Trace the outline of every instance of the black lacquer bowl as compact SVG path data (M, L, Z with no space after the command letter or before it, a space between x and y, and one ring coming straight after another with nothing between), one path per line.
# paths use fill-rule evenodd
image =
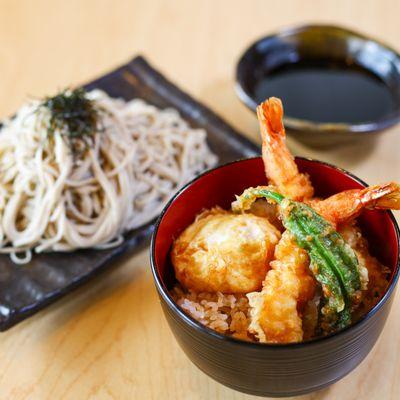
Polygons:
M400 55L392 48L376 40L345 28L327 25L304 25L285 29L257 40L246 49L238 61L236 72L236 87L239 98L252 110L266 97L273 96L281 97L285 107L284 125L291 134L310 145L328 145L369 138L375 138L378 133L400 121ZM268 95L259 92L262 86ZM273 78L285 72L280 78Z
M265 184L264 170L261 158L252 158L231 163L207 172L193 181L175 195L159 217L152 239L151 252L151 262L155 283L165 316L176 339L187 356L204 372L219 382L234 389L256 395L280 397L304 394L328 386L348 374L367 356L381 333L390 310L399 273L399 230L392 213L384 211L365 211L358 220L364 236L368 239L371 253L392 270L389 286L383 297L371 311L355 324L331 336L311 340L303 343L282 345L250 343L230 338L205 327L183 312L176 304L169 293L175 281L169 254L173 241L201 210L218 205L228 209L236 194L240 194L247 187ZM309 174L316 190L316 195L325 197L343 190L362 187L366 184L342 169L318 161L296 158L300 170Z

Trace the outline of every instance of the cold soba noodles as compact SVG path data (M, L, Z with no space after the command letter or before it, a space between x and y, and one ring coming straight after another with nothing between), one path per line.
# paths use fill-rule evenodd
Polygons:
M124 232L138 227L153 219L176 190L200 172L215 165L216 159L207 146L205 130L191 128L174 109L161 110L138 99L127 102L112 98L98 90L89 92L80 89L72 91L66 91L42 101L32 101L21 108L14 117L3 122L0 137L0 253L9 253L14 263L26 263L30 261L33 251L39 253L45 251L71 251L76 249L93 247L102 249L120 244Z

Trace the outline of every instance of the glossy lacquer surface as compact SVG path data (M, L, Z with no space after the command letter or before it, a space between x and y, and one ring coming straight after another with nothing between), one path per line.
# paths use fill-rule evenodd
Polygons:
M209 172L194 181L180 192L165 209L158 221L152 241L151 256L153 274L164 312L171 329L184 352L200 369L219 382L238 390L257 395L282 397L310 392L331 384L347 374L361 362L372 348L384 326L391 305L393 292L398 278L399 234L395 220L390 212L376 211L365 211L359 219L363 233L369 240L371 252L392 270L390 287L378 305L360 321L336 335L299 344L281 345L272 345L248 343L229 338L204 327L178 309L168 292L174 282L173 271L169 258L171 243L202 209L218 205L227 209L235 195L241 193L246 187L266 184L261 157L232 163ZM298 158L297 162L301 170L310 174L317 196L327 196L342 190L362 187L364 183L342 170L321 162Z
M84 250L67 253L47 253L34 256L29 265L17 266L11 262L7 255L0 255L0 331L5 330L50 304L113 265L125 254L131 255L146 246L154 225L154 220L128 233L120 246L107 250ZM211 111L175 86L153 68L142 57L138 57L114 71L86 85L87 89L101 88L111 96L128 100L138 97L161 108L174 107L194 127L205 128L208 134L208 142L211 148L219 156L219 163L223 163L259 153L257 146L242 136Z
M244 51L237 64L236 75L237 92L241 100L252 110L264 99L271 96L280 97L285 105L285 127L298 138L312 145L327 145L355 140L364 140L367 133L371 136L399 122L400 118L400 56L397 52L381 42L351 30L337 26L325 25L304 25L285 29L257 40Z

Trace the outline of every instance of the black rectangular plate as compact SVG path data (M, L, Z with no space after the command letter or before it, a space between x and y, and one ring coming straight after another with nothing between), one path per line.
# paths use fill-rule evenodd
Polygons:
M153 229L154 221L128 233L123 243L119 247L107 250L82 250L70 253L49 253L34 255L31 264L24 266L14 265L6 255L0 255L0 331L6 330L47 306L111 266L123 254L133 254L146 246ZM128 100L138 97L160 108L174 107L193 127L203 128L207 131L209 146L219 156L219 164L259 154L259 147L241 135L213 112L179 89L148 64L144 58L139 56L116 70L86 85L87 89L101 89L113 97L119 97Z

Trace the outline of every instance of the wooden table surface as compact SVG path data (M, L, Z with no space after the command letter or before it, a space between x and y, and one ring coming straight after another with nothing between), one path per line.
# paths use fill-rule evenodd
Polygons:
M239 55L250 42L264 34L288 25L307 22L337 23L377 37L400 50L400 2L395 0L325 1L271 1L183 1L117 1L61 0L35 1L12 0L0 2L0 115L5 116L13 112L29 96L42 96L64 87L85 82L119 65L138 53L144 54L152 63L183 88L222 115L245 134L258 140L256 118L239 101L234 92L234 66ZM0 335L0 399L235 399L254 398L228 389L209 378L192 365L177 345L165 322L154 289L146 250L25 322ZM399 353L400 303L397 295L393 308L381 338L367 359L345 379L327 389L303 398L331 400L400 399L400 358ZM354 145L326 150L312 150L292 140L289 145L296 154L317 157L348 169L369 182L400 180L400 126L387 132L376 144Z

